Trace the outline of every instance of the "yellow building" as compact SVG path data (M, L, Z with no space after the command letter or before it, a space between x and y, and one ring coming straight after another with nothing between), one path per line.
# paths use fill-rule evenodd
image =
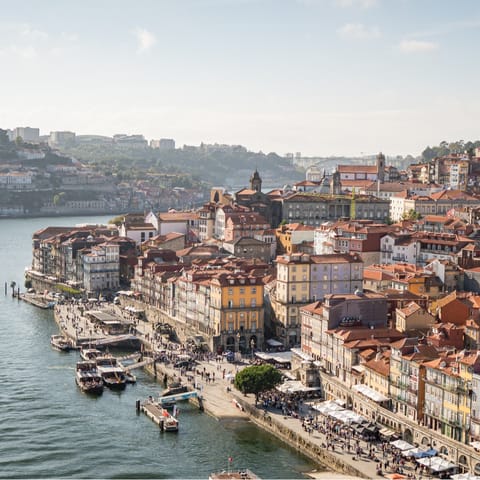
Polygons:
M292 254L300 251L300 246L305 242L313 242L315 229L313 226L304 225L300 223L292 223L290 224L282 225L275 230L275 234L277 239L277 250L279 254Z
M480 372L480 356L475 353L465 351L444 357L426 363L424 419L427 426L455 440L465 443L469 440L471 405L471 389L473 373Z
M390 351L386 350L385 352L378 352L375 357L364 364L364 384L384 396L389 398L390 390L389 386L390 382Z
M211 293L210 298L210 307L216 338L215 344L218 351L248 352L255 348L263 348L264 336L264 286L261 278L248 275L244 273L222 273L212 278L210 282Z
M402 332L413 330L428 330L435 322L434 316L425 311L422 307L415 302L411 302L403 308L396 308L396 315L395 328Z

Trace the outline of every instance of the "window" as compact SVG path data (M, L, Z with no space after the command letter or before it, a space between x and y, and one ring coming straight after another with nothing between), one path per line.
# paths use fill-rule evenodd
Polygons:
M233 290L234 289L230 288L228 290L228 295L233 295Z
M256 299L251 299L251 307L256 307Z
M233 324L234 326L233 322L228 322L228 329L229 333L232 333L233 331Z
M240 299L239 304L240 302L240 308L244 308L245 306L245 299L241 298L243 299Z
M252 287L251 289L251 293L254 294L256 293L256 287Z
M240 294L245 294L245 289L246 288L242 287L240 289Z

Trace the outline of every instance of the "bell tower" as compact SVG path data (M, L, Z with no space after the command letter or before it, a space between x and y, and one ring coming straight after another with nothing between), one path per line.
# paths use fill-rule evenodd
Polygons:
M330 195L340 195L341 193L341 178L340 173L336 169L332 174L330 181Z
M250 178L250 186L251 190L253 190L257 192L261 192L262 182L262 181L257 169L255 171Z
M377 171L377 180L378 180L382 183L384 182L385 176L385 157L381 152L377 155L376 159Z

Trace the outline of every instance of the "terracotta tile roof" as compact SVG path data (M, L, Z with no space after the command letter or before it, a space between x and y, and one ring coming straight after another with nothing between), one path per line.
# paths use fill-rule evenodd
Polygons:
M403 313L405 316L409 316L413 314L422 309L416 302L411 302L403 308L401 309L397 309L398 311Z
M371 181L372 180L358 180L342 179L341 181L341 185L344 189L345 187L358 188L364 188L364 189L370 185Z
M235 193L238 195L255 195L253 194L258 193L254 190L248 189L249 188L246 188L242 189Z
M321 315L323 312L323 306L322 302L318 301L313 303L312 303L301 308L301 311L305 311L314 314Z
M377 173L378 170L376 165L339 165L338 164L337 169L339 173Z
M195 220L199 218L198 212L163 212L158 214L159 219L164 222L181 222L186 221Z
M383 358L377 360L376 358L370 360L364 364L366 368L370 369L383 376L386 377L389 375L390 369L390 362L388 358L383 357Z

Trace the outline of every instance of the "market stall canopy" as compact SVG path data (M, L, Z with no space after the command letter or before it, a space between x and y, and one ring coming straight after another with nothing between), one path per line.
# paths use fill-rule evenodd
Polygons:
M344 410L344 407L338 404L336 401L332 400L328 400L323 402L314 404L312 407L315 410L325 415L329 413L331 411L339 411Z
M425 466L433 472L441 472L452 469L457 467L455 464L451 463L444 459L439 457L432 457L430 458L423 458L417 459L417 463Z
M461 473L463 474L459 474L451 475L450 478L454 480L480 480L480 476L474 474L468 473Z
M284 393L308 392L316 391L320 390L320 387L307 387L303 385L300 381L296 380L288 380L275 388L280 391Z
M391 444L391 445L398 449L402 451L405 450L410 450L416 447L407 442L403 440L396 440L389 443Z
M261 359L265 361L273 361L277 363L290 363L292 355L291 351L288 351L284 352L268 352L270 353L262 352L256 352L255 355L256 357Z

